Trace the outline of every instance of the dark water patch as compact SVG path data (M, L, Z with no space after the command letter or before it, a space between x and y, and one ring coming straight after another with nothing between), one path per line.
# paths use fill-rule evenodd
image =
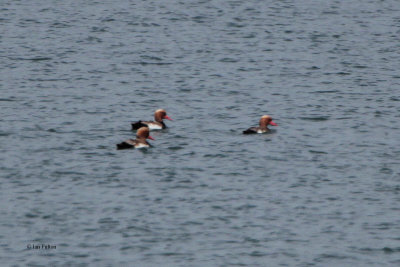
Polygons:
M267 252L257 251L252 251L249 255L249 256L254 257L263 257L269 254L265 253Z
M83 228L82 231L87 232L94 232L98 231L98 228Z
M219 153L215 154L206 154L202 157L209 158L224 158L228 157L228 155Z
M350 75L353 73L347 72L338 72L334 74L337 74L335 75L344 76Z
M72 253L71 256L75 258L86 258L90 256L89 254L77 253Z
M323 151L309 150L310 153L317 154L328 154L328 153Z
M41 215L39 214L28 213L24 215L26 216L24 217L29 218L37 218Z
M328 259L337 259L339 260L355 258L347 255L333 253L329 254L328 253L324 253L320 255L320 256L315 259L316 262L320 262L324 261Z
M256 205L244 204L246 205L242 205L240 206L235 208L235 210L239 210L239 211L243 210L247 210L245 211L252 209L257 208L257 205Z
M50 57L34 57L32 58L9 58L10 60L17 61L31 61L35 62L40 61L48 61L54 59Z
M395 194L399 194L400 192L400 184L399 186L395 185L381 185L379 186L375 189L375 190L379 192L390 192Z
M130 64L135 64L144 66L151 65L157 65L161 66L166 65L173 65L173 63L169 62L150 62L140 61L136 61L138 62L133 62Z
M84 178L86 175L86 173L73 171L72 170L70 171L66 171L68 170L63 171L59 170L60 171L54 171L52 176L55 177L72 176L70 175L75 176L76 176ZM65 148L60 148L63 149Z
M181 146L171 146L173 147L169 147L167 148L173 151L175 151L180 150L185 148Z
M226 58L222 58L218 61L220 62L227 63L235 63L239 61L237 59L225 57Z
M52 79L54 78L46 79L40 78L37 78L33 79L28 79L28 81L35 82L48 82L63 81L69 81L69 79L67 78L62 78Z
M330 116L318 116L314 117L300 117L300 119L310 121L314 121L316 122L321 121L325 121L329 120Z
M246 35L242 37L248 39L252 39L257 37L257 34L255 33L248 33L250 34L246 34Z
M72 27L70 24L62 22L53 22L55 23L51 24L51 28L67 28Z
M247 175L242 172L217 172L213 173L213 175L218 176L223 176L236 177L240 177L245 176ZM230 192L230 189L229 190Z
M361 252L362 253L367 253L365 254L374 253L382 253L382 252L386 254L399 253L400 251L400 247L393 247L395 248L388 247L384 247L382 248L361 248L357 250Z
M193 183L193 181L188 179L186 179L178 181L178 183Z
M341 92L338 90L328 90L324 91L315 91L310 93L321 94L326 94L337 93Z
M387 168L381 168L379 171L380 173L387 174L389 175L394 173L395 172L391 169L386 167Z
M389 253L399 253L400 251L400 247L393 248L387 247L385 247L381 250L383 250L383 252L391 254Z
M140 57L145 60L157 61L161 61L164 60L160 57L152 56L148 56L144 55Z
M355 68L362 69L368 68L368 66L364 65L354 65L351 67Z
M0 136L5 137L14 135L16 133L10 132L6 132L0 131Z
M101 27L95 26L93 27L92 27L90 31L93 32L97 32L102 33L107 32L107 29L109 28L105 27Z
M9 97L11 98L0 98L0 102L9 102L18 101L18 99L14 97Z
M252 72L254 71L255 72L263 70L259 68L251 68L241 67L237 69L238 71L247 72Z
M208 18L205 16L204 16L198 15L200 16L195 16L191 18L191 20L197 23L202 23L206 22Z
M226 25L228 26L226 27L239 28L245 27L245 24L232 22L228 22Z

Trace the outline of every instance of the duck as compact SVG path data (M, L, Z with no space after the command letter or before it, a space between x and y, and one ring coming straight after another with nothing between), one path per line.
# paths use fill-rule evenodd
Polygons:
M140 128L139 128L136 134L136 139L129 139L123 142L116 145L117 146L117 150L135 148L147 148L151 146L146 140L147 139L156 140L151 136L149 134L150 131L148 127L142 127Z
M171 120L171 121L173 120L169 117L164 109L157 109L154 114L154 117L155 121L144 121L140 120L140 121L133 123L131 123L132 127L132 130L136 130L142 127L148 127L150 131L151 130L157 130L164 129L167 127L163 121L164 119Z
M270 130L267 125L278 126L273 120L271 116L267 115L263 115L260 120L259 123L259 127L252 127L244 131L243 130L243 134L248 134L265 133L270 131Z

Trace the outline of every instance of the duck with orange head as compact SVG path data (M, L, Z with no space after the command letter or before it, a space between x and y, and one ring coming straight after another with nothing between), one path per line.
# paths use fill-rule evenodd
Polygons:
M154 138L150 136L148 127L142 127L140 128L139 128L136 134L136 139L129 139L123 142L116 145L118 150L124 149L139 148L147 148L151 146L147 141L146 139L149 139L154 140Z
M243 134L250 134L265 133L270 131L270 130L267 125L278 126L273 120L271 116L267 115L263 115L260 120L259 122L259 126L257 127L252 127L244 131L243 130Z
M147 127L151 130L155 130L164 129L167 127L164 122L163 120L165 119L170 120L172 121L173 120L169 117L164 109L159 109L155 111L154 116L154 121L143 121L141 120L137 122L133 123L131 123L132 127L132 130L136 130L142 127Z

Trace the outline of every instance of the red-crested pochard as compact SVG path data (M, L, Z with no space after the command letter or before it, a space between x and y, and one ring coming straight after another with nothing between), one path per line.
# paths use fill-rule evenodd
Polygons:
M141 120L135 123L131 123L132 127L132 130L136 130L142 127L149 127L150 131L151 130L165 129L166 127L165 122L164 124L163 119L171 120L172 121L173 120L169 117L164 109L159 109L155 111L154 116L155 121L141 121Z
M243 134L252 134L261 133L265 133L269 131L268 125L277 126L278 126L277 124L272 121L272 117L268 115L263 115L265 116L262 116L259 122L260 127L252 127L244 131L243 130Z
M119 144L117 144L117 148L118 150L122 149L139 148L145 148L150 147L150 144L145 140L148 139L154 140L154 138L149 135L149 128L147 127L142 127L140 128L139 128L136 134L136 139L129 139Z

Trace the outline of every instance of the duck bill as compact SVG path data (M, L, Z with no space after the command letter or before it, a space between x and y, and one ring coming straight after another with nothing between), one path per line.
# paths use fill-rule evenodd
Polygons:
M146 138L153 140L156 140L151 136L150 135Z
M273 126L278 126L275 122L271 121L269 124Z
M165 114L164 119L171 120L172 122L172 120L167 114L166 116Z

